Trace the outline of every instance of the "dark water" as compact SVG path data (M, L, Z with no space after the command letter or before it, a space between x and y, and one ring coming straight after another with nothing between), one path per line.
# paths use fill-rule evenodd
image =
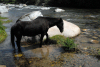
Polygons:
M7 27L6 31L8 35L8 36L4 42L0 44L0 65L6 65L8 67L40 67L52 67L50 66L57 67L75 67L100 67L99 54L97 58L96 55L91 56L85 53L86 52L92 52L88 50L84 50L84 48L87 48L87 46L91 46L96 47L94 46L100 47L100 40L99 42L100 36L100 9L78 9L62 8L66 10L65 12L60 12L58 13L54 12L54 9L56 8L52 8L49 10L31 9L23 9L17 10L20 8L14 8L10 10L8 11L10 12L2 14L2 16L7 17L13 22L6 24L3 25ZM17 47L15 52L11 46L10 39L10 28L15 22L18 18L25 14L34 11L35 11L39 10L43 13L44 16L59 17L63 18L65 20L73 23L77 25L81 28L82 32L77 38L76 36L76 43L78 43L80 48L83 49L83 53L84 54L68 53L64 53L63 49L59 47L52 45L43 45L43 47L42 48L38 48L37 46L33 44L34 45L29 45L29 43L22 43L21 50L22 48L22 53L17 53ZM96 40L96 43L90 41L92 40Z

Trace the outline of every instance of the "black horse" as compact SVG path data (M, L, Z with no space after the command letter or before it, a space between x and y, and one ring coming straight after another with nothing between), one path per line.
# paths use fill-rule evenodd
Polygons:
M46 37L46 41L48 41L48 33L47 32L50 27L55 26L55 25L59 28L60 32L63 32L63 20L61 18L57 18L45 17L39 17L31 21L17 21L11 28L11 42L14 49L15 49L14 35L16 37L17 41L16 41L18 49L20 50L20 43L22 36L34 36L40 34L41 34L40 41L40 47L42 47L42 41L45 34L47 38Z

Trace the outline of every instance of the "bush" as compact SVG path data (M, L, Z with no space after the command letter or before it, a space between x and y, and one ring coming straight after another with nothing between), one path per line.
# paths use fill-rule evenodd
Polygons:
M78 44L75 44L73 39L67 38L64 40L63 47L65 47L65 50L70 50L77 47Z
M75 44L73 39L64 37L65 36L59 35L57 35L50 38L50 39L58 41L57 42L57 44L62 45L60 46L64 47L65 50L70 50L76 48L78 44Z

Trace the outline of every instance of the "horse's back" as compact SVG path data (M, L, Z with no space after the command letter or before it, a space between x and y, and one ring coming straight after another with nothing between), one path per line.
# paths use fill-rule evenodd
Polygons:
M36 19L31 21L21 21L17 23L15 23L19 26L21 26L23 33L24 36L34 36L38 34L45 33L48 31L49 25L47 21L47 20L44 19L39 17L39 18Z

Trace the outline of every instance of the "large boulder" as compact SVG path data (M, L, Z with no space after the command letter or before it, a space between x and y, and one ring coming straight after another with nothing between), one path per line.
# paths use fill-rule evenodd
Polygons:
M55 35L62 35L66 37L74 37L78 35L79 33L80 35L80 31L81 32L79 27L76 25L72 23L68 22L64 20L63 21L64 25L64 29L62 33L61 33L57 27L58 26L55 26L51 27L48 31L49 36L51 37Z
M0 13L3 13L8 12L8 8L5 7L7 6L0 6Z
M19 18L21 21L30 21L35 19L40 16L43 16L41 12L39 11L34 11L29 13L28 13L24 15Z

